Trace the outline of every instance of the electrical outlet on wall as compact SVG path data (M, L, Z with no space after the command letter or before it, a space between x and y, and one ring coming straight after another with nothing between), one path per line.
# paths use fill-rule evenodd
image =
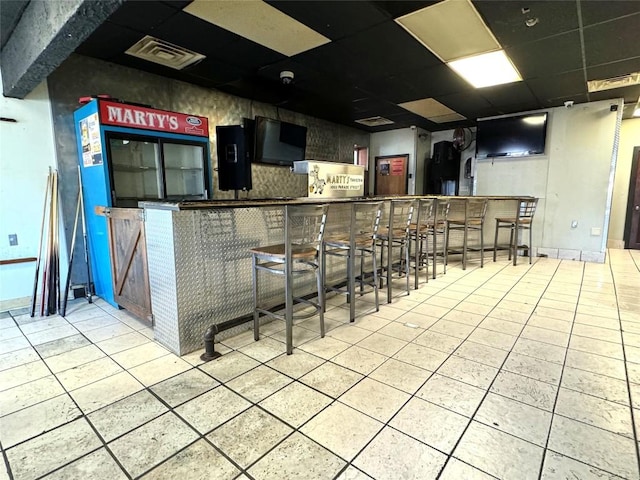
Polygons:
M591 236L600 236L601 234L601 228L597 227L591 227Z

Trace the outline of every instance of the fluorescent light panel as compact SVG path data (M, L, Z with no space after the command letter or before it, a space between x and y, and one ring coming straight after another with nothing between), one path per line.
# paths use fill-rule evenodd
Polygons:
M469 83L476 88L480 88L514 82L523 80L520 75L511 62L503 50L500 50L453 61L448 63L449 67Z
M500 49L500 45L482 19L470 0L446 0L398 18L395 21L444 62Z
M407 110L437 123L444 123L453 121L466 119L467 118L451 109L445 105L432 98L423 99L402 103L398 105Z
M261 0L195 0L183 9L187 13L195 16L280 53L287 56L292 56L330 42L327 38Z

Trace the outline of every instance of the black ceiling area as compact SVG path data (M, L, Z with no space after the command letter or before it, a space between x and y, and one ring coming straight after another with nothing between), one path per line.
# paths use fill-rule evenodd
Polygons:
M130 1L125 2L76 49L77 53L215 89L372 132L407 127L413 125L432 131L475 125L478 118L560 106L569 100L578 103L624 97L625 104L636 104L640 95L640 85L591 93L587 92L586 80L609 78L640 71L640 1L602 1L586 0L556 1L473 1L474 6L520 73L524 81L477 89L467 83L393 20L398 17L436 3L432 1L266 1L272 6L328 38L330 42L290 57L283 55L183 11L190 1ZM205 55L201 62L179 71L130 56L123 53L146 34ZM403 108L397 104L430 97L463 115L467 120L444 123L434 123ZM369 127L358 124L354 120L382 115L393 121L392 125ZM295 79L289 86L281 83L280 72L284 70L295 72ZM530 28L524 22L533 16L539 21ZM451 29L456 30L456 19L451 18Z

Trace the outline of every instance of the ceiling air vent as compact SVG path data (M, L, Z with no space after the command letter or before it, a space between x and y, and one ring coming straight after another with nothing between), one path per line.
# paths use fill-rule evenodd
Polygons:
M587 82L588 90L590 93L607 90L632 86L640 84L640 72L636 72L606 79L592 80Z
M355 122L366 126L373 127L393 124L394 122L386 118L379 116L375 116L373 117L365 118L363 119L355 120Z
M169 67L180 70L205 58L205 56L187 49L150 36L145 36L125 52L126 54Z

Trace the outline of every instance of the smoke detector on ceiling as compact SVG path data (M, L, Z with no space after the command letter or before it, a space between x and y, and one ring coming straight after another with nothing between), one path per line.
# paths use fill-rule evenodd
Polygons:
M371 127L387 125L393 124L394 122L386 118L379 116L372 117L362 119L355 120L355 122L363 125Z
M181 70L200 61L206 57L201 54L156 38L149 36L145 36L125 52L126 54L149 61L172 68L177 70Z

